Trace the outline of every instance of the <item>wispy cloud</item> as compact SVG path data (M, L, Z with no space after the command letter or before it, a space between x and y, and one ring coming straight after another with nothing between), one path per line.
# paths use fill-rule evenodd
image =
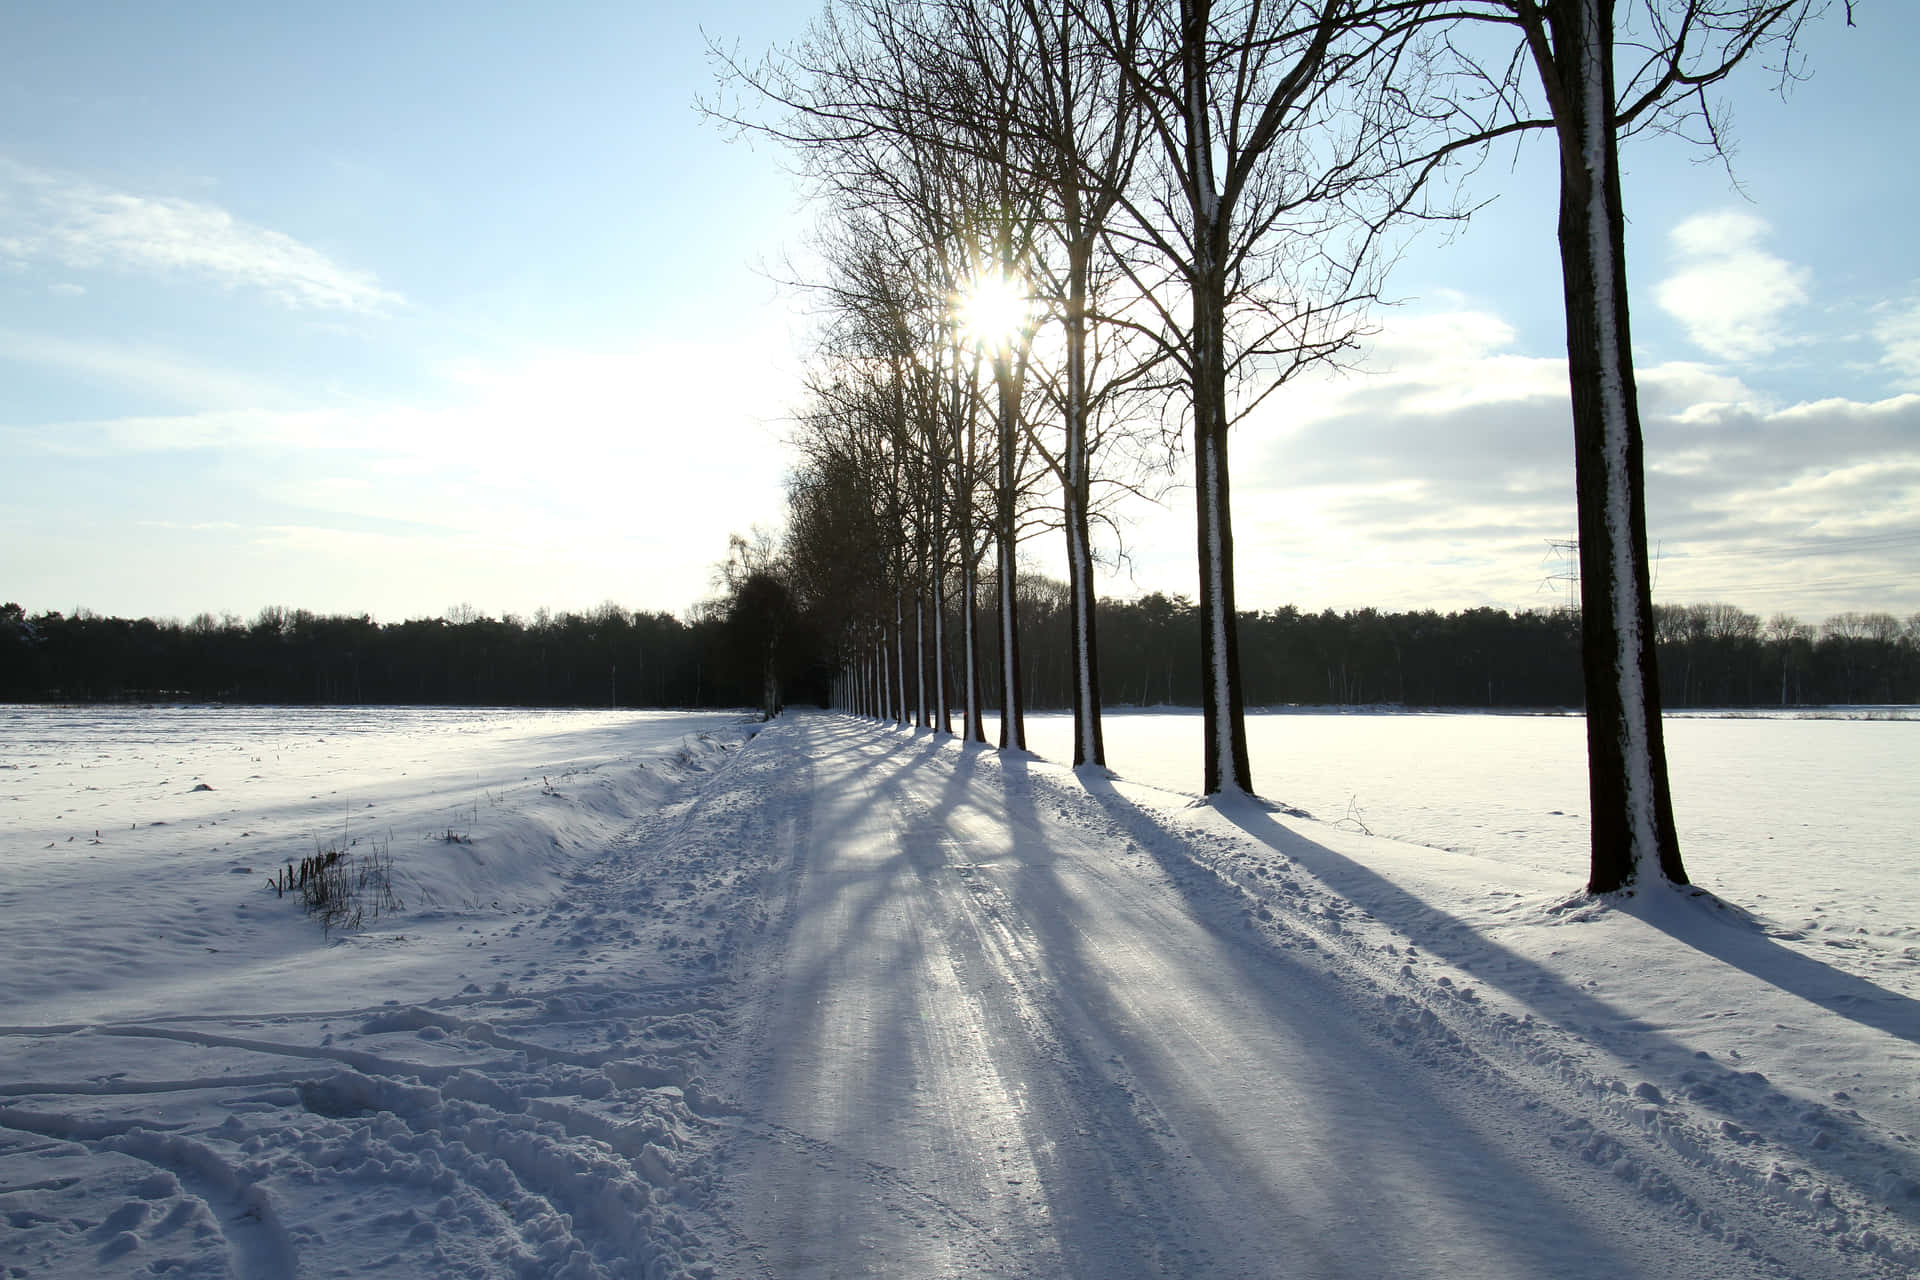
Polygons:
M1698 346L1724 360L1744 361L1767 355L1787 341L1779 322L1786 310L1806 300L1809 272L1759 247L1770 229L1763 220L1744 213L1729 211L1698 215L1679 224L1669 236L1680 267L1657 286L1656 299L1661 308L1676 319Z
M0 157L0 264L51 263L70 270L114 270L199 277L227 287L258 290L294 309L375 312L402 302L400 295L384 287L373 273L346 267L289 235L241 220L217 205L174 197L137 195L73 176L32 168Z
M0 328L0 359L67 373L142 392L192 409L233 408L282 403L288 393L270 380L209 365L152 343L73 339ZM0 406L0 420L8 416L11 406Z
M1890 305L1880 313L1874 326L1874 335L1883 348L1881 363L1915 385L1920 385L1920 300L1914 300L1901 305Z

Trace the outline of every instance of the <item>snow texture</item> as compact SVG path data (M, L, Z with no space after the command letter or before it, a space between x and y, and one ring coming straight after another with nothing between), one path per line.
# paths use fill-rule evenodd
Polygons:
M762 728L736 716L617 713L0 709L0 964L0 1263L10 1276L1714 1276L1901 1277L1920 1264L1920 1110L1914 1096L1920 893L1899 840L1858 856L1849 888L1795 927L1703 895L1643 894L1624 905L1568 894L1579 878L1504 847L1454 853L1367 835L1357 815L1322 823L1243 796L1197 805L1191 795L851 716L790 714ZM358 932L328 935L265 885L267 870L323 844L390 847L403 907ZM1911 808L1909 724L1783 722ZM1460 756L1548 724L1579 750L1577 720L1343 717L1379 746L1447 724ZM1109 715L1109 754L1144 777L1199 734L1198 715ZM1736 859L1727 886L1793 900L1822 831L1779 826L1796 848ZM1071 746L1071 717L1036 717L1036 743ZM1559 764L1541 753L1540 801L1557 800ZM1303 735L1335 718L1254 717Z

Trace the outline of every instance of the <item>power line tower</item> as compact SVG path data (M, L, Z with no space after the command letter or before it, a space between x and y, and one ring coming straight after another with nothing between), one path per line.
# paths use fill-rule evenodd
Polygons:
M1579 583L1579 542L1577 538L1547 539L1548 551L1542 562L1551 562L1552 568L1543 580L1542 588L1558 591L1558 584L1565 583L1567 590L1567 608L1570 614L1578 611Z

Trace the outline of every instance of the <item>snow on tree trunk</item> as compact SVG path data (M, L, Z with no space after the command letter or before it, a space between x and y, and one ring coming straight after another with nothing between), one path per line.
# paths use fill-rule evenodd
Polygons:
M1068 560L1070 629L1074 693L1074 765L1105 765L1097 660L1093 571L1088 524L1089 482L1086 431L1086 344L1085 305L1087 248L1075 244L1066 321L1066 437L1064 491L1064 510Z
M1645 517L1642 444L1628 322L1622 203L1613 120L1611 0L1557 0L1552 10L1556 69L1571 119L1561 129L1562 186L1559 224L1574 424L1592 840L1590 891L1605 892L1659 879L1686 884L1672 812L1662 733Z
M1225 430L1223 421L1215 432L1195 432L1197 531L1199 566L1203 721L1205 737L1205 794L1251 790L1239 665L1232 568L1232 544Z
M896 685L894 707L896 723L904 727L910 724L910 712L907 689L907 671L904 643L904 605L902 588L896 585L895 594L894 636Z
M1189 279L1193 309L1189 345L1195 460L1204 751L1204 795L1251 790L1238 659L1237 624L1234 605L1227 449L1224 256L1231 206L1223 206L1215 177L1207 92L1210 75L1209 4L1182 0L1182 73L1185 104L1185 163L1193 258Z
M1017 597L1015 455L1019 405L1009 356L1003 354L995 357L995 375L999 390L999 445L996 523L998 623L1002 711L998 746L1002 749L1026 750L1021 686Z
M1201 628L1201 657L1205 795L1251 790L1240 673L1234 592L1227 448L1223 296L1216 281L1195 288L1192 340L1194 445L1199 583L1198 616Z
M920 591L916 590L915 599L915 635L917 726L923 728L931 728L926 657L927 642L924 597Z
M965 683L964 734L968 741L985 743L983 716L977 609L977 574L975 549L972 543L972 533L968 532L962 558L962 586L963 598L960 609L964 650Z

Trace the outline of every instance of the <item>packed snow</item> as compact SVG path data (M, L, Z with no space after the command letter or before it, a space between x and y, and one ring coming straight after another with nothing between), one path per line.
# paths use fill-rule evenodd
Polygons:
M1920 1263L1920 953L1912 724L1672 720L1675 800L1690 868L1716 895L1579 896L1584 820L1573 717L1256 717L1254 781L1276 800L1196 804L1198 715L1110 716L1111 775L844 716L492 711L0 708L0 1267L11 1276L1003 1276L1906 1276ZM357 929L325 929L268 883L275 871L326 848L391 868L392 899ZM1071 719L1033 717L1032 745L1069 758Z

